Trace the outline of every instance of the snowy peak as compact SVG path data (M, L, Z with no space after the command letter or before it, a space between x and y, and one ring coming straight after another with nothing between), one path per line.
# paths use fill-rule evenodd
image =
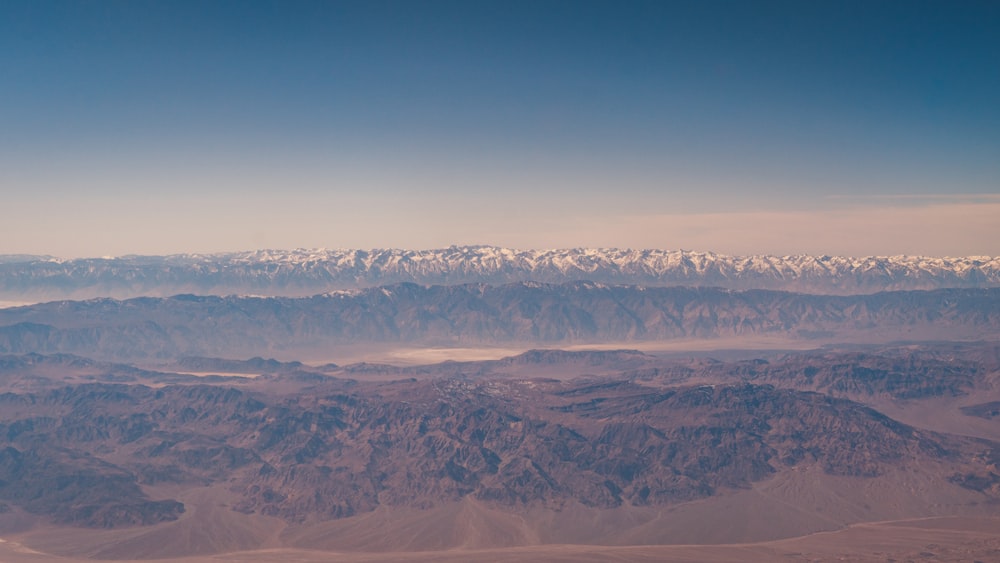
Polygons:
M984 256L954 257L889 256L860 258L822 255L736 256L681 250L584 249L522 250L489 246L453 246L434 250L371 249L327 249L257 250L248 252L60 260L42 257L0 262L0 300L19 301L108 296L121 298L141 295L204 294L247 294L301 296L405 282L446 285L472 283L498 284L525 281L556 283L581 280L610 284L715 286L733 289L774 289L823 294L858 294L892 290L937 289L951 287L1000 287L1000 258Z

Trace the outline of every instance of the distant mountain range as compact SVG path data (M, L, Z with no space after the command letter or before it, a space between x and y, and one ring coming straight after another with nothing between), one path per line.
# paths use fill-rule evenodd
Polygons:
M302 297L339 289L354 289L406 282L446 285L474 283L502 284L525 281L557 283L585 280L601 283L655 286L696 286L735 289L769 289L833 295L863 294L894 290L1000 287L1000 257L935 258L903 256L854 258L831 256L729 256L707 252L676 250L571 249L559 250L517 250L488 246L455 246L436 250L271 250L218 254L187 254L167 256L134 256L64 260L44 256L0 255L0 301L22 302L103 297L167 296L176 294L223 295L238 294Z
M761 290L739 291L715 288L615 286L586 282L555 284L523 282L503 285L471 284L447 286L424 286L408 283L358 290L344 290L307 298L267 297L225 297L180 295L168 298L104 299L56 302L0 310L0 353L71 353L106 359L171 358L194 355L241 357L311 353L337 345L386 342L430 346L517 344L522 346L684 339L708 339L762 336L813 341L817 345L827 342L994 339L1000 334L1000 288L886 292L871 295L828 296Z

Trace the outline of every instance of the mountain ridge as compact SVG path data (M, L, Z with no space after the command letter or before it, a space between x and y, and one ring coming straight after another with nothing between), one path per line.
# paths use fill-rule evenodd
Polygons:
M372 343L414 343L422 345L556 344L772 336L816 342L840 338L882 341L995 338L1000 332L1000 289L954 289L888 292L857 296L821 296L766 290L739 291L714 288L614 286L585 282L552 284L522 282L504 285L421 286L411 283L319 295L307 298L178 295L170 298L147 297L124 300L63 301L0 310L0 353L82 353L102 358L163 358L187 356L248 356L320 349L339 344Z
M353 379L350 366L324 375L304 367L251 357L230 367L258 369L259 377L175 379L178 374L127 369L66 355L0 356L0 508L9 530L4 539L45 554L123 560L218 556L238 550L304 548L327 558L353 552L375 560L389 554L406 561L415 551L536 546L709 544L766 541L841 529L858 523L949 516L995 518L1000 497L1000 435L979 432L995 414L1000 361L996 343L827 349L729 362L703 358L665 358L630 350L533 350L499 360L429 364L374 378ZM198 367L236 361L195 357ZM233 559L276 560L271 552ZM894 417L879 405L906 406Z
M730 289L768 289L838 295L872 293L881 291L1000 286L1000 257L974 256L963 257L877 256L857 258L825 255L739 256L682 250L583 248L548 250L522 250L490 246L452 246L444 249L422 250L382 249L363 250L299 249L157 256L130 255L116 258L60 259L40 256L0 262L0 301L76 299L104 296L124 298L146 295L164 296L182 293L213 294L253 294L300 297L336 290L362 288L405 282L432 285L479 283L501 284L528 280L553 283L587 280L602 283L660 286L689 285L722 287Z

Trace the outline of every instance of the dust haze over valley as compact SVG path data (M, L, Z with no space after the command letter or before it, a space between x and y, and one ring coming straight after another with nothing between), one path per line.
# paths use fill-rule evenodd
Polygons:
M166 560L176 562L314 560L742 561L934 558L958 561L995 559L1000 552L1000 292L993 258L848 259L839 257L738 260L705 253L586 251L516 252L483 246L444 251L385 251L392 260L350 271L352 287L283 258L275 278L271 252L244 258L243 272L272 272L252 283L271 296L192 294L51 301L0 309L0 559L14 561ZM137 288L132 266L104 271L73 267L59 275L61 287ZM485 256L544 256L562 272L548 282L531 279L544 267L482 266ZM200 272L224 272L230 256L198 258ZM393 270L457 281L434 284L389 278ZM621 256L668 258L658 267L626 266ZM287 287L319 289L313 296L287 296ZM132 257L127 264L159 264L163 258ZM577 279L589 275L628 283ZM738 287L714 285L728 278Z
M876 561L931 556L943 561L990 560L1000 553L1000 425L1000 293L987 276L959 287L836 295L689 285L611 285L586 281L422 285L410 282L294 297L190 295L49 302L0 310L0 557L12 561L165 560L178 562L312 560L765 561L777 558Z
M0 1L0 563L372 561L872 561L1000 561L1000 77L1000 4L995 2L627 0L201 1Z

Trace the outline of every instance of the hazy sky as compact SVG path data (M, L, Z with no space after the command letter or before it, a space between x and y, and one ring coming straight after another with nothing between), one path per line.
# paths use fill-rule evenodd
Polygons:
M432 248L456 244L495 244L526 248L603 246L706 250L735 254L766 253L1000 255L1000 1L943 1L625 2L546 1L350 2L0 0L0 253L43 253L66 257L303 247Z

